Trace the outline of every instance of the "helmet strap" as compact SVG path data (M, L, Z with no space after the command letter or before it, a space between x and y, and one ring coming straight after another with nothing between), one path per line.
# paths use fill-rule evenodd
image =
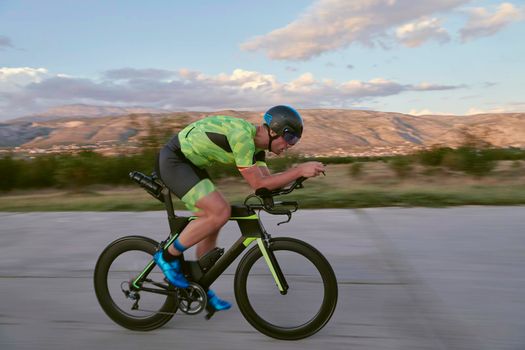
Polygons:
M266 124L264 124L266 127L268 134L269 140L268 147L268 151L271 152L272 152L271 148L272 142L278 138L280 136L278 135L272 136L270 132L270 127Z

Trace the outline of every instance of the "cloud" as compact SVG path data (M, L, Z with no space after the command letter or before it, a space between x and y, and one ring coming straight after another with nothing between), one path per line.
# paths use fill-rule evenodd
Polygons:
M336 108L348 108L365 101L372 101L376 98L394 95L408 91L422 92L462 88L464 86L441 85L424 82L417 84L405 84L382 78L376 78L368 81L352 80L342 82L318 79L312 73L305 73L289 81L279 81L276 76L259 72L237 69L228 74L208 75L201 72L184 69L178 71L144 70L124 69L105 72L100 79L88 79L68 76L61 74L53 74L42 68L0 68L0 118L13 117L30 114L58 105L77 103L118 106L123 107L137 106L170 109L212 110L233 108L242 109L265 109L268 105L285 103L307 108L331 107Z
M413 23L413 31L401 30L402 40L414 45L422 40L435 39L444 40L446 34L438 28L439 21L424 24L423 19L440 12L448 12L471 0L427 0L423 1L403 0L362 0L358 1L338 0L319 0L298 17L299 18L286 26L275 30L267 34L255 37L241 44L241 49L249 51L265 51L268 57L275 60L307 60L329 51L345 48L352 44L357 43L371 47L378 45L384 47L388 47L388 43L396 38L391 31L408 23Z
M490 88L498 85L500 83L487 81L482 84L482 86L485 88Z
M469 18L465 27L460 30L461 40L464 42L477 38L492 35L498 32L505 27L513 22L521 21L525 19L525 6L520 8L510 3L501 3L494 12L490 13L487 9L479 7L466 10L469 14Z
M523 113L525 106L525 102L512 102L504 106L498 105L495 107L490 108L486 108L471 107L467 110L466 115L484 114L493 113Z
M509 106L511 106L513 108L518 108L522 111L525 110L525 102L509 102Z
M27 85L31 83L35 83L40 82L44 79L50 75L47 70L43 68L17 67L13 68L9 67L0 67L0 92L5 92L14 91L18 90Z
M125 68L120 69L112 70L104 72L104 77L108 79L123 80L146 79L153 79L157 80L170 78L177 74L177 72L168 70L154 69L143 69Z
M430 110L431 109L425 109L419 110L415 109L411 109L408 113L408 114L416 116L429 115L452 115L453 113L438 112Z
M465 115L487 114L490 113L504 113L509 110L508 109L503 107L487 109L482 109L475 107L470 107L466 113Z
M402 44L408 47L416 47L420 46L426 42L432 40L438 41L442 43L450 40L450 37L446 30L441 27L441 21L436 18L423 18L417 21L405 24L396 29L396 37Z
M417 91L436 91L451 90L460 88L464 88L467 86L463 85L444 85L434 84L426 82L424 82L413 86L412 90Z
M8 37L0 35L0 50L2 50L8 48L14 48L14 47L11 41Z

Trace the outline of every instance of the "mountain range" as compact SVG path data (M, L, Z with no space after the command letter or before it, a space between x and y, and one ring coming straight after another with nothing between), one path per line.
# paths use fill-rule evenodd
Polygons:
M93 118L141 113L148 113L152 114L169 113L168 110L157 109L144 107L127 107L105 106L101 106L81 104L73 104L61 106L53 107L43 112L10 120L9 122L23 122L46 121L63 118Z
M328 109L299 110L304 119L305 129L301 142L293 148L296 152L307 155L330 156L365 155L378 155L408 153L418 149L432 147L437 145L454 147L473 140L497 147L512 147L525 148L525 113L496 113L465 116L437 115L416 116L398 113L358 110ZM263 111L238 111L230 110L210 112L168 112L161 110L136 109L75 105L42 114L13 120L0 124L0 145L5 151L30 152L37 150L41 153L87 147L106 153L125 153L137 148L151 133L165 136L176 132L192 121L211 115L229 115L243 118L255 124L261 123Z

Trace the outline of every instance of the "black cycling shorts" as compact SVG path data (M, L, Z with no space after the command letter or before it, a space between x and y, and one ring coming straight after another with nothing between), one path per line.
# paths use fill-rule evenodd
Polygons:
M165 146L160 150L158 159L157 170L159 176L166 186L179 198L183 201L188 209L195 212L199 210L196 206L197 201L215 190L215 186L211 181L208 173L203 169L197 167L185 157L180 148L180 142L176 133Z

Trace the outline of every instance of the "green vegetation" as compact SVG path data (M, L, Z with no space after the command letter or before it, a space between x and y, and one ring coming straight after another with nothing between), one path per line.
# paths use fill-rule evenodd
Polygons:
M388 163L390 167L396 174L399 178L404 178L409 176L413 169L412 162L412 161L409 157L405 156L403 157L396 157L390 160Z
M354 162L356 163L352 163L350 167L350 174L353 178L357 178L361 176L363 171L363 163L361 162Z
M523 151L511 149L507 150L485 149L477 149L472 147L464 146L457 149L445 148L439 148L427 151L421 152L417 155L422 164L430 166L444 166L452 170L460 171L477 176L484 176L489 174L494 168L497 160L523 159Z
M327 176L309 180L305 189L292 194L306 208L392 206L441 206L475 204L480 205L504 205L525 204L525 151L518 149L495 149L464 146L457 149L437 148L405 156L370 158L314 158L328 165ZM26 158L5 157L0 159L0 211L51 210L161 210L162 205L129 180L128 173L134 169L148 174L153 170L158 146L165 135L156 139L149 139L141 154L112 157L103 156L94 152ZM219 166L209 172L217 180L221 189L231 201L241 201L251 190L240 181L238 171L233 167ZM273 172L282 171L293 164L315 159L292 155L268 159L268 163ZM178 210L184 208L177 203Z
M11 156L0 159L0 192L15 189L59 188L80 189L95 184L109 184L113 185L124 184L129 184L128 173L132 170L137 170L145 172L152 172L154 154L145 154L129 156L108 157L92 152L82 152L75 155L42 156L31 159L15 159Z

